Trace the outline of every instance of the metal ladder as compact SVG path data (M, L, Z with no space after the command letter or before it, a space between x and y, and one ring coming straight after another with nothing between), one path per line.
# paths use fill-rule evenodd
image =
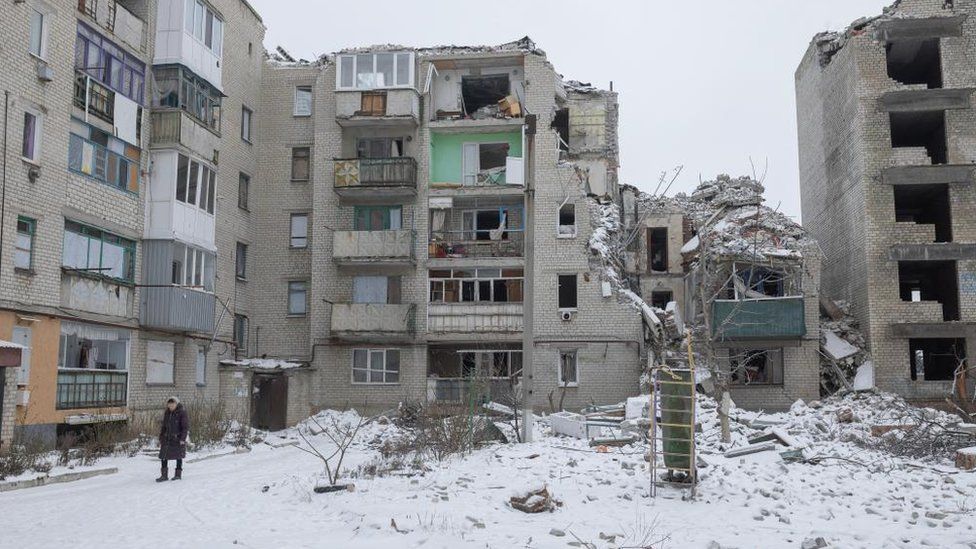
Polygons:
M652 389L650 417L651 423L649 436L650 454L650 496L656 498L657 488L660 483L691 489L691 496L695 498L698 479L696 461L695 427L696 423L696 397L695 366L689 337L687 363L676 362L672 365L660 366L651 369ZM687 476L687 482L673 482L661 480L661 473L684 472ZM676 446L683 451L671 451Z

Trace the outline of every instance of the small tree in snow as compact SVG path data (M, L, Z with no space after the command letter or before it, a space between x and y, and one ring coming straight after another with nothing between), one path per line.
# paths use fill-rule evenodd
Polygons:
M360 430L370 420L360 417L354 422L342 422L338 416L330 414L324 424L313 416L308 420L318 429L319 433L324 434L335 448L322 452L309 438L306 431L311 435L312 425L307 425L298 429L298 433L304 444L295 447L320 459L323 463L328 480L331 486L335 486L341 473L342 463L348 450L355 441Z

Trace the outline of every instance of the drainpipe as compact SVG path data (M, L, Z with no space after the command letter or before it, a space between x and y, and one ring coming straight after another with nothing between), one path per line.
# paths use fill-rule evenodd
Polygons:
M10 91L4 90L4 112L2 156L2 173L0 183L0 278L2 278L2 270L3 248L5 220L6 193L7 173L8 126L9 120L9 107Z

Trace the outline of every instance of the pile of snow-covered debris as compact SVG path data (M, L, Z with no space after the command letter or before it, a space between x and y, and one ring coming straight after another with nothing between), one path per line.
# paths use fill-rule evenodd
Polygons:
M857 321L850 313L848 302L837 303L840 314L836 319L823 315L820 322L821 366L821 382L824 389L830 393L847 388L861 390L873 387L873 366L865 337L859 329Z

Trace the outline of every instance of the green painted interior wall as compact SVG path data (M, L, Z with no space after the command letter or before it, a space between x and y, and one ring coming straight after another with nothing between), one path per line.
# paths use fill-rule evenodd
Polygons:
M522 150L521 131L506 133L481 133L447 134L431 133L430 142L431 165L430 176L431 183L462 183L462 147L464 143L507 142L509 146L509 156L522 157Z

